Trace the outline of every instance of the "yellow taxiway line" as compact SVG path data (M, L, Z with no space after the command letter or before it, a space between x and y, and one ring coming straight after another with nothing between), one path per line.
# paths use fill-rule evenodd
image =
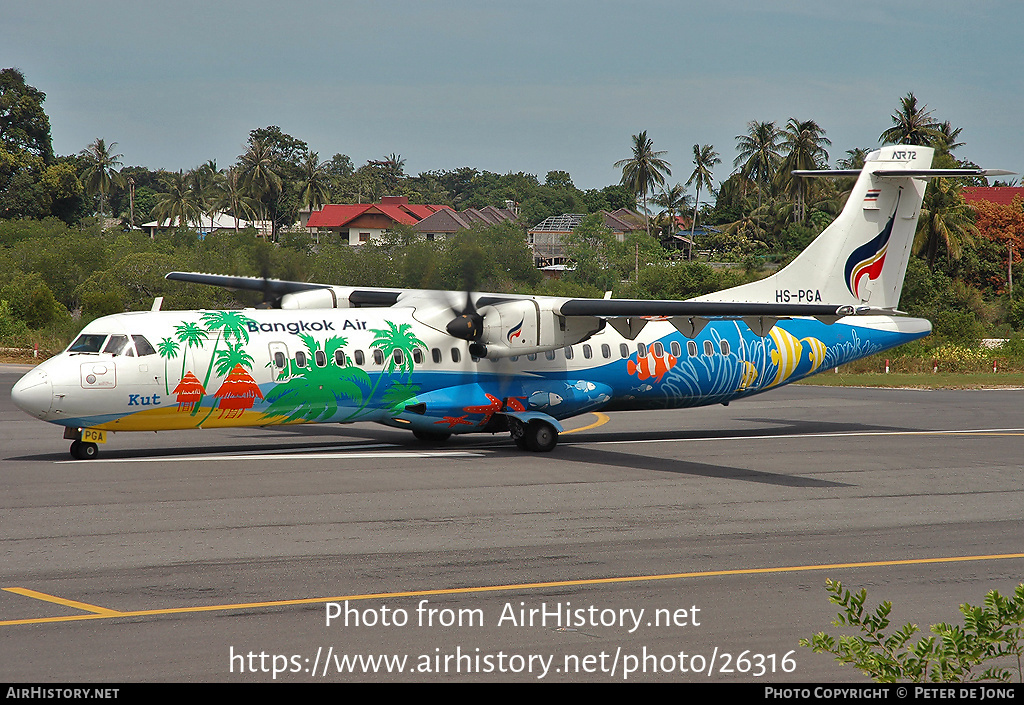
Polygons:
M224 611L237 611L361 600L435 596L587 586L695 578L864 568L986 561L1024 558L1024 553L982 555L858 562L690 572L512 584L456 588L363 594L203 606L127 611L117 611L56 597L19 587L5 587L5 591L84 610L91 614L0 621L0 626L7 626L128 617L153 616Z

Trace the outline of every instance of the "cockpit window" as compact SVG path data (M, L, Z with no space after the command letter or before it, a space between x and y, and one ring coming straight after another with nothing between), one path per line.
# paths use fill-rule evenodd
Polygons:
M136 351L138 356L141 357L154 354L157 352L147 339L141 335L132 335L132 339L135 345Z
M128 337L125 335L112 335L103 350L104 353L107 353L115 356L121 354L128 343Z
M102 349L103 343L107 339L107 334L83 334L78 337L68 349L68 353L97 353Z

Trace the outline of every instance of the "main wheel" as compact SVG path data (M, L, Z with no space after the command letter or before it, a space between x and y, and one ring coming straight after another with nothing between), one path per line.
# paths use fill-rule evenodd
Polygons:
M98 457L98 448L97 444L89 442L84 442L77 440L72 443L70 450L72 456L77 459L84 460L90 460Z
M524 436L526 440L527 447L531 450L537 452L549 452L554 449L557 444L558 438L558 432L552 424L543 421L533 420L527 427Z

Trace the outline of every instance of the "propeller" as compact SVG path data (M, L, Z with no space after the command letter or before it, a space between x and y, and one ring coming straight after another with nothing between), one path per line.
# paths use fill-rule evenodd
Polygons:
M479 314L473 302L471 292L466 291L466 304L460 312L453 309L453 312L459 314L446 325L446 330L450 336L473 342L478 342L483 334L483 316Z

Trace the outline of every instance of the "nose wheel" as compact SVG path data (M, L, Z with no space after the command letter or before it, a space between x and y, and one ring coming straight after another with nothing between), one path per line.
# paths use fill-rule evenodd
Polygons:
M71 444L70 451L71 455L76 459L83 460L90 460L98 457L98 445L95 443L76 440Z

